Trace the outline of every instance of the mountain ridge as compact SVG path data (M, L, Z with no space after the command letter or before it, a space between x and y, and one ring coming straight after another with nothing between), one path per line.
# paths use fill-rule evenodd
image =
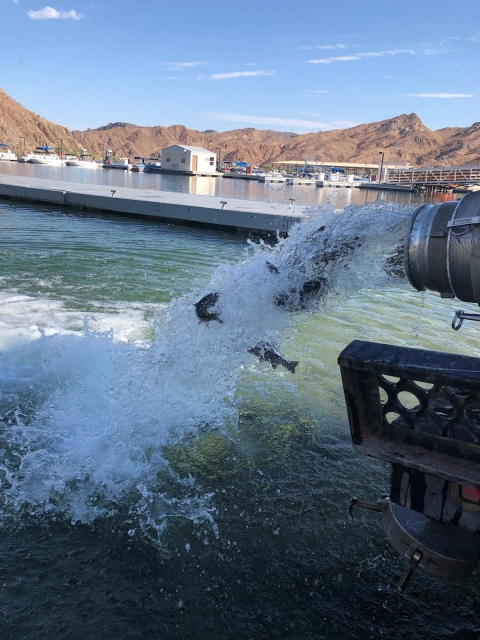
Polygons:
M70 151L86 148L93 154L102 156L106 149L112 149L116 155L123 157L141 156L146 157L159 157L162 149L173 144L181 144L206 147L217 153L222 160L241 160L262 164L271 164L277 161L301 161L308 158L328 162L378 163L379 153L384 153L386 163L409 163L416 166L439 166L480 164L480 121L468 127L446 127L436 130L429 130L415 113L398 115L381 121L357 125L346 129L337 129L302 134L249 127L221 132L211 129L200 131L188 128L181 124L147 127L124 122L112 122L94 129L71 131L67 128L49 121L23 107L0 88L0 141L8 144L17 152L28 149L44 144Z

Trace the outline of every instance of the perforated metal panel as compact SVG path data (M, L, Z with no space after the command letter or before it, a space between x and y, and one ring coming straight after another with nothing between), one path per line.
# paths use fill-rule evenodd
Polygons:
M356 450L365 454L458 483L480 488L480 359L452 354L360 341L354 341L340 354L339 359L353 444Z

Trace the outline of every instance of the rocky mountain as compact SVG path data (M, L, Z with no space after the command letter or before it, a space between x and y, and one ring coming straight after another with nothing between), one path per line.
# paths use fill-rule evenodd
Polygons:
M223 159L246 160L261 163L278 159L286 143L298 137L298 134L248 128L220 133L214 130L200 131L189 129L182 125L147 127L142 127L127 123L113 123L96 129L83 131L74 131L73 134L80 143L92 153L102 153L107 149L112 149L118 156L144 156L159 157L163 148L177 143L205 147L214 151Z
M68 151L76 151L79 144L70 131L65 127L55 124L28 110L10 97L0 87L0 142L7 144L19 155L25 149L30 150L40 145L48 145L55 148L61 146Z
M0 89L0 142L5 142L18 152L23 146L24 136L27 150L44 143L57 148L62 140L64 150L75 150L84 146L91 154L102 155L106 149L112 149L117 156L126 157L138 156L159 157L162 149L176 143L206 147L217 153L222 159L251 161L260 164L270 164L275 161L284 160L302 161L308 158L328 161L348 161L362 163L377 163L380 151L385 152L385 161L408 163L418 166L480 165L480 122L464 128L449 127L434 131L427 128L416 114L402 115L383 121L360 125L346 129L302 134L247 128L221 132L210 129L203 131L189 129L183 125L144 127L122 122L111 123L101 127L84 131L72 131L50 122L26 109Z
M176 143L206 147L220 155L222 159L251 161L261 165L281 160L303 160L307 158L330 161L349 161L361 163L377 163L380 150L385 152L385 161L407 163L417 166L480 164L480 122L466 128L447 128L436 131L429 130L415 113L378 122L359 125L348 129L302 134L245 128L220 133L212 130L201 132L178 125L167 127L141 127L131 124L117 123L86 132L74 131L73 134L80 143L93 152L101 153L107 148L113 149L118 155L127 156L136 155L159 156L162 148Z

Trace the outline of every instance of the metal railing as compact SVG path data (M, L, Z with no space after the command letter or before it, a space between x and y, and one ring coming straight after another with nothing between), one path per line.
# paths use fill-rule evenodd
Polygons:
M480 166L466 166L462 167L449 167L429 168L407 169L388 170L387 178L387 182L402 184L423 184L427 185L444 184L461 184L480 183Z

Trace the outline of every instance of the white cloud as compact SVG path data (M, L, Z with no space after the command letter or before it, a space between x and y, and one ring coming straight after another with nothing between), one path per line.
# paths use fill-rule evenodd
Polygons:
M337 56L326 58L309 60L308 62L312 64L330 64L334 62L346 62L360 60L366 58L393 56L400 54L406 54L415 55L416 51L413 49L395 49L393 50L386 50L377 52L373 51L360 53L354 55L344 56Z
M261 70L257 70L253 71L245 71L215 74L208 76L208 79L215 81L243 77L271 76L275 76L276 75L275 71L269 70L271 71Z
M79 20L85 17L84 15L78 13L74 10L66 11L59 11L51 7L47 6L41 10L35 11L31 10L27 12L27 16L33 20L63 19L68 19Z
M472 36L465 38L469 41L480 42L480 32L476 32L478 33L472 35Z
M206 62L200 61L191 61L187 62L175 62L161 63L168 69L174 71L182 70L188 68L193 68L202 66L206 64Z
M423 51L424 55L443 55L450 52L450 50L448 49L441 49L435 48L428 46L424 46L424 50Z
M18 5L18 0L12 0L13 3Z
M473 94L451 93L424 93L426 94L418 93L414 94L403 94L408 97L431 98L451 99L452 98L473 98L474 96Z
M249 124L272 125L301 129L329 130L336 128L345 128L354 126L358 124L341 118L332 119L329 123L307 120L291 118L266 117L228 113L215 112L206 115L213 120L218 120L232 122L239 122Z
M320 59L315 59L307 61L311 64L331 64L332 62L341 61L352 61L361 59L357 56L338 56L340 57L335 57Z
M307 90L307 93L320 94L326 94L331 92L327 90L326 90Z
M321 45L305 46L299 47L299 50L328 50L343 49L347 49L348 47L346 45L342 44L335 44L333 45Z

